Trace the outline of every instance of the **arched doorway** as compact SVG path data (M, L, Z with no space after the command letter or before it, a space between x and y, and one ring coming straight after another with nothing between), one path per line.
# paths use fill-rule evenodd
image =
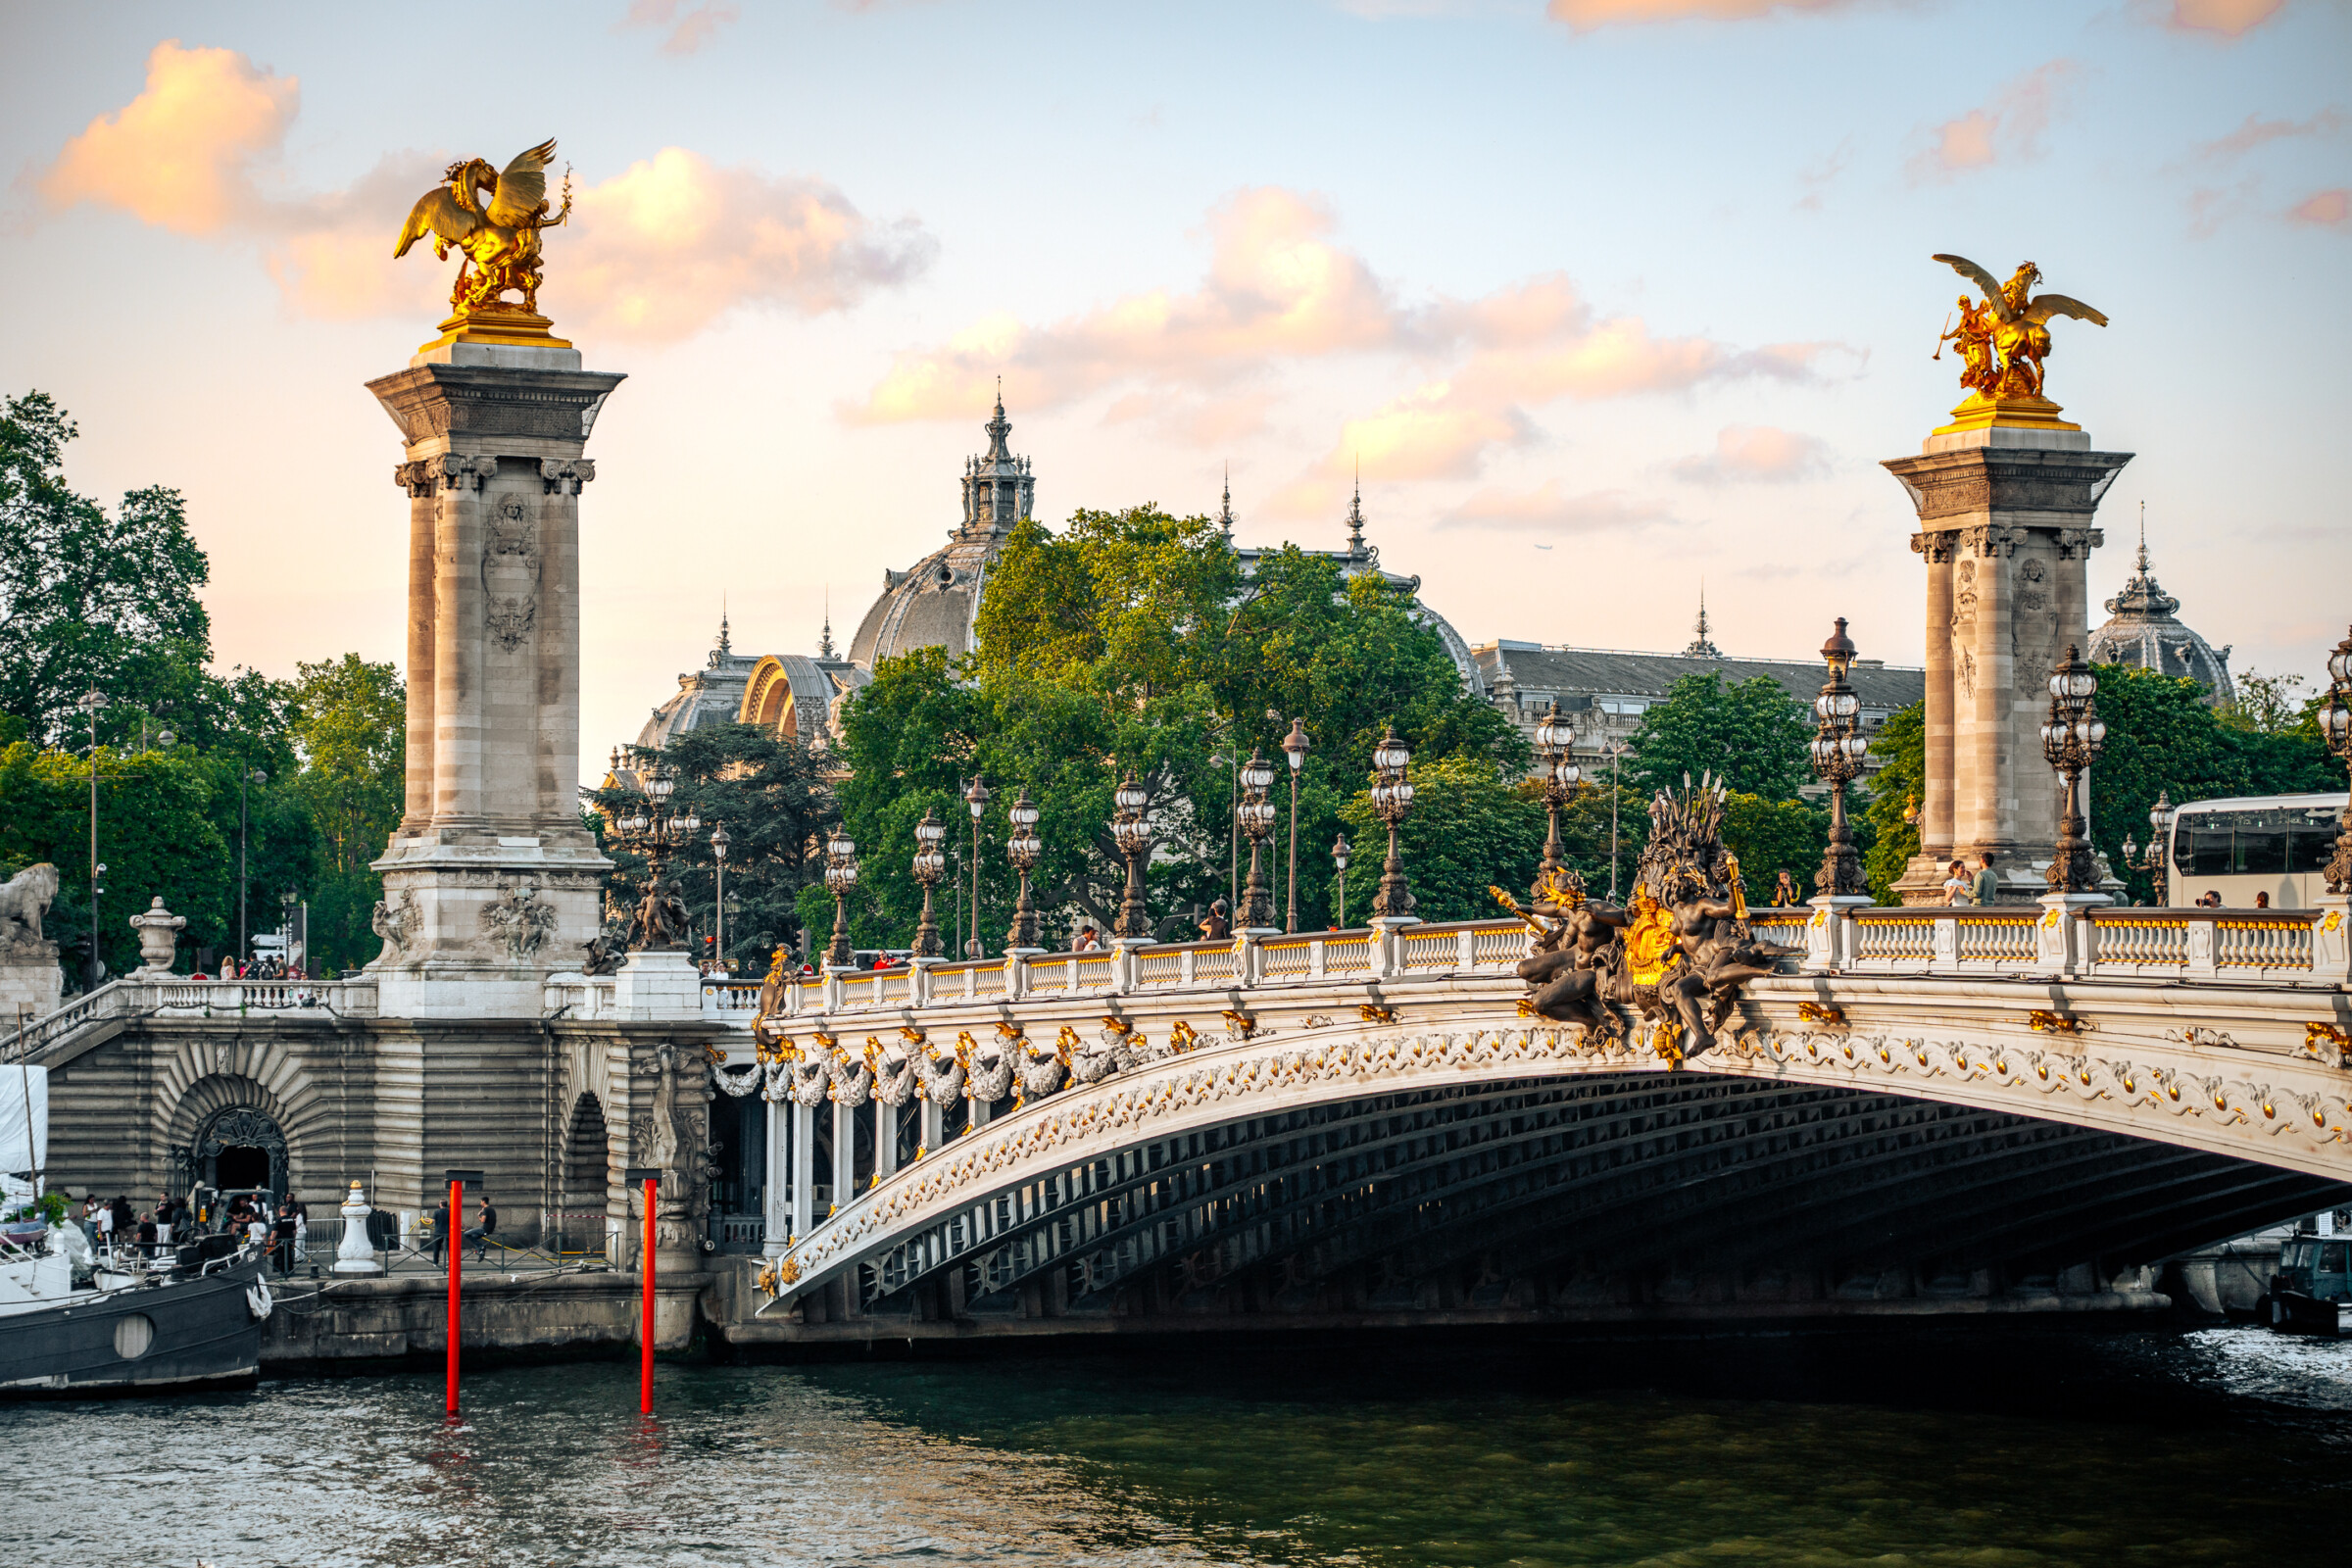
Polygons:
M582 1093L576 1099L564 1137L561 1187L552 1247L560 1254L600 1254L606 1250L606 1207L610 1177L609 1134L601 1103L593 1093Z
M282 1197L289 1189L289 1163L285 1137L273 1117L248 1106L234 1106L216 1112L199 1128L193 1145L196 1179L220 1191L264 1187Z

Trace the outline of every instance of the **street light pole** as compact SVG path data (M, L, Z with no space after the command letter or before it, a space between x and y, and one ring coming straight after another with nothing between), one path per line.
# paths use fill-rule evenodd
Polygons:
M991 794L980 776L975 775L963 796L970 813L972 828L970 860L971 888L970 934L965 947L965 956L975 958L985 955L979 935L980 919L980 823Z
M1025 785L1015 803L1007 810L1012 830L1007 843L1007 856L1018 876L1018 891L1014 918L1007 934L1008 952L1035 951L1039 949L1039 926L1031 892L1030 875L1042 855L1042 841L1034 828L1042 812L1031 803Z
M1829 674L1814 705L1819 722L1810 750L1814 771L1831 788L1831 827L1822 864L1814 877L1820 894L1835 898L1866 895L1867 886L1847 816L1846 788L1861 772L1869 742L1860 732L1858 698L1847 679L1857 649L1846 633L1846 618L1838 616L1834 632L1821 649Z
M1132 768L1114 792L1115 814L1111 825L1113 838L1126 863L1126 886L1112 933L1121 941L1146 941L1151 934L1143 878L1143 864L1151 850L1151 834L1144 812L1150 797Z
M1399 828L1408 813L1415 790L1409 779L1410 749L1396 734L1392 723L1373 754L1375 781L1371 793L1374 811L1388 826L1388 852L1374 907L1375 919L1401 923L1411 921L1414 905L1399 849Z
M2055 857L2044 877L2055 894L2086 894L2098 892L2098 866L2081 808L2081 777L2102 751L2106 725L2097 716L2093 703L2097 678L2071 644L2066 659L2049 677L2050 709L2041 736L2046 759L2064 779L2062 815Z
M724 937L725 901L724 896L724 866L731 840L722 821L714 827L710 840L715 869L714 935L714 958L721 974L729 973Z
M1346 929L1347 874L1350 857L1351 848L1343 833L1335 839L1332 854L1338 872L1338 929Z
M1610 886L1610 897L1613 904L1618 898L1619 825L1619 800L1621 793L1620 760L1626 748L1622 742L1612 740L1606 744L1612 770Z
M1290 812L1287 880L1286 931L1295 934L1298 930L1298 798L1299 778L1310 744L1301 719L1294 718L1292 729L1282 744L1290 769Z
M2170 851L2171 830L2176 810L2169 799L2169 790L2160 790L2159 800L2150 810L2151 839L2143 857L2129 831L2122 847L2123 858L2128 868L2150 874L2155 906L2169 906L2167 860Z
M1265 884L1262 866L1263 841L1271 827L1276 810L1264 797L1273 780L1273 768L1260 750L1255 750L1240 773L1244 796L1236 810L1240 830L1249 838L1251 856L1236 923L1240 929L1263 931L1272 927L1271 898Z
M95 990L103 971L99 943L99 911L100 878L104 871L98 859L97 759L96 717L110 704L104 693L92 688L75 703L86 714L89 727L88 760L89 766L89 796L88 816L90 899L90 936L89 956L85 971L85 990Z
M846 895L858 885L859 873L854 843L841 825L836 825L826 845L825 884L836 900L836 923L826 955L826 965L833 968L846 968L852 965L853 952L846 911Z
M912 858L912 872L923 890L922 914L913 946L913 956L934 958L940 956L941 943L934 912L934 892L947 862L940 847L949 829L937 819L935 811L927 808L925 815L913 828L918 847Z
M2329 690L2317 715L2323 738L2331 756L2352 764L2352 636L2347 636L2332 652L2326 662L2330 678ZM2352 801L2348 801L2340 819L2338 840L2322 875L2328 892L2335 895L2352 889Z
M249 826L248 785L267 783L268 775L263 769L249 769L240 778L239 932L238 961L241 965L249 959L248 903L248 859Z

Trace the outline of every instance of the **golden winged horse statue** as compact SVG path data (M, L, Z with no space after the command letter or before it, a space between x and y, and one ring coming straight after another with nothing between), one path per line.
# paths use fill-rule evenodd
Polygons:
M552 139L516 155L501 172L479 158L450 164L443 183L416 202L398 239L394 257L400 258L428 233L434 236L435 257L445 261L452 245L463 251L470 264L462 263L450 302L460 313L487 311L505 304L501 297L510 288L522 293L522 310L536 314L536 290L542 279L540 230L565 222L570 209L568 175L561 209L549 217L546 171L554 160L557 143Z
M2046 322L2053 317L2066 316L2105 327L2109 319L2099 311L2072 297L2054 293L2031 294L2042 274L2033 262L2023 262L2005 285L1984 268L1961 256L1937 253L1931 259L1949 266L1980 288L1985 298L1982 306L1970 307L1963 296L1962 309L1966 316L1958 332L1945 335L1959 340L1964 360L1962 384L1989 403L2008 398L2042 399L2044 380L2042 363L2052 348ZM1995 369L1984 351L1986 345L2000 356Z

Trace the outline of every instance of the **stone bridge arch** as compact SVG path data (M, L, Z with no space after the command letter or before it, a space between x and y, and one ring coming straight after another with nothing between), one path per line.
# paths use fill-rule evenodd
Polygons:
M267 1180L232 1180L229 1185L266 1185L280 1194L318 1185L311 1164L315 1124L321 1120L318 1106L304 1116L265 1083L237 1072L206 1074L187 1086L171 1109L164 1140L168 1181L172 1192L182 1197L195 1182L220 1186L220 1160L236 1150L257 1150L267 1161Z

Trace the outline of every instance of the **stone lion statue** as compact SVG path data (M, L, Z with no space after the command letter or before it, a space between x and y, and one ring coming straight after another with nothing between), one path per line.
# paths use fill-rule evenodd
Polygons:
M48 861L29 866L0 886L0 949L44 945L42 919L59 891L60 879L57 867Z

